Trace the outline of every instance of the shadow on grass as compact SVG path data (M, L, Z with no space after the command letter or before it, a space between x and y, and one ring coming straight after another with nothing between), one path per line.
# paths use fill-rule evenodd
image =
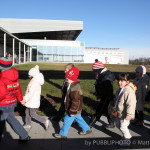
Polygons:
M94 110L96 110L97 107L99 103L99 101L96 101L88 97L84 96L83 97L83 103L89 107L90 107ZM87 116L91 116L92 115L83 109L82 112L82 114Z
M61 87L60 85L53 82L49 80L46 79L44 80L57 88L61 90L62 89L62 85Z
M64 71L50 70L41 70L41 71L43 74L46 80L47 79L64 79ZM80 79L84 79L82 80L87 79L87 80L90 79L95 79L95 75L93 71L80 71L79 78ZM25 71L20 70L19 73L19 78L22 79L28 79L28 71L25 70ZM133 79L137 76L135 76L135 72L129 72L131 79ZM113 72L116 78L121 72ZM150 73L147 74L150 75Z
M62 87L58 84L57 84L49 80L52 79L64 79L64 71L48 70L41 71L43 74L46 82L47 82L52 85L61 90ZM56 111L57 112L51 105L46 102L42 102L41 105L40 109L47 115L56 115ZM95 76L93 72L94 71L80 71L79 79L84 80L95 80ZM85 104L90 107L94 110L95 110L99 102L100 101L96 101L88 97L84 96L83 100L84 104ZM28 71L19 71L19 78L24 80L28 79ZM17 108L15 110L19 111L20 113L20 115L24 115L24 108L23 106L19 106L22 104L18 104ZM62 100L61 98L48 95L48 96L56 101L56 103L60 103ZM135 72L130 72L131 79L134 79L135 77ZM82 111L83 115L91 115L91 114L84 110ZM150 92L149 92L147 97L146 100L149 101L150 101ZM114 72L115 76L117 77L120 72ZM150 109L148 108L146 108L146 111L150 112ZM46 105L48 106L43 106ZM21 111L22 109L22 113Z

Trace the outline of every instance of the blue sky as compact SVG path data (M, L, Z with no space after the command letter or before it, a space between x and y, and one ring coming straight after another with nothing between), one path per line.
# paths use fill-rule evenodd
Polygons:
M77 39L77 41L84 41L87 48L88 47L116 48L120 48L125 50L129 50L130 58L146 57L150 57L150 0L4 0L0 2L0 18L12 18L35 19L62 20L83 21L83 30Z

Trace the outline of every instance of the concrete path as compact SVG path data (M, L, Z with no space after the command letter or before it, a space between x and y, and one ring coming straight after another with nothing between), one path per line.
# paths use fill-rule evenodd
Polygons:
M129 128L133 137L132 139L131 146L129 147L123 147L118 144L122 142L121 137L122 135L119 129L115 128L111 129L105 129L102 125L106 125L107 121L106 117L102 116L100 121L97 122L92 129L92 133L87 135L82 135L82 136L77 133L82 130L78 126L77 124L73 125L69 130L68 136L67 140L63 140L55 139L52 135L53 133L58 132L63 123L64 122L60 122L60 124L51 121L51 117L49 117L50 122L50 126L48 130L46 132L44 129L43 125L40 124L34 121L32 121L32 128L29 130L27 130L30 136L31 136L31 140L27 143L23 144L19 144L18 141L19 136L14 133L14 132L8 124L6 124L6 129L3 136L2 141L0 145L0 150L33 150L87 150L95 150L99 149L103 150L128 149L148 149L150 150L150 117L148 116L145 117L145 126L143 127L138 127L131 124ZM23 120L25 119L21 117L17 117L21 124L23 124ZM89 121L89 117L83 117L87 122Z

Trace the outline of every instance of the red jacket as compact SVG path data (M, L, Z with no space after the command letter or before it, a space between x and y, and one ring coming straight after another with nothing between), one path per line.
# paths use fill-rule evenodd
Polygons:
M10 104L15 103L16 99L19 101L22 101L23 99L22 92L20 86L20 82L18 80L19 74L18 76L18 71L14 68L10 69L9 69L0 73L0 105L6 105Z

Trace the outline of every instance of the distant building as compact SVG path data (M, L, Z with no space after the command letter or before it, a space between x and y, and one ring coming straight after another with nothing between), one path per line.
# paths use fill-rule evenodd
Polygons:
M19 63L36 61L39 62L74 62L93 63L96 57L104 63L115 64L128 64L129 59L128 52L122 51L118 49L113 49L89 48L85 48L85 43L80 41L75 41L82 31L83 29L83 21L68 21L50 20L28 19L0 19L0 34L1 32L0 41L0 55L5 57L7 53L12 53L12 57L14 58L17 53Z
M96 59L98 59L99 60L105 64L129 64L129 52L127 51L121 50L118 48L103 48L91 47L87 47L85 48L84 59L85 57L84 62L89 63L95 62L93 61Z

